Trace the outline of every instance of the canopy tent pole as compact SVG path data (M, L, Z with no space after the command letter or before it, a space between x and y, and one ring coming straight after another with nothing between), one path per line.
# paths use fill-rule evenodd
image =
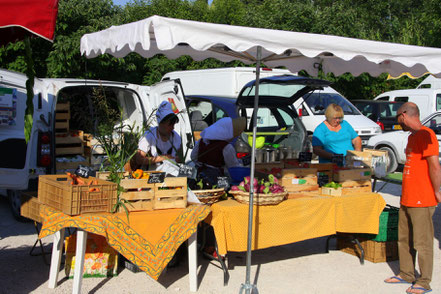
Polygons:
M252 230L253 226L253 211L254 189L254 185L253 185L255 173L255 160L257 124L257 114L259 102L259 93L260 71L260 66L262 47L257 45L256 66L255 94L253 114L252 120L253 130L252 150L251 155L251 163L250 186L249 207L248 230L247 248L246 265L246 279L245 284L241 284L240 294L245 289L245 294L250 294L252 289L257 293L258 293L256 285L250 285L251 259Z

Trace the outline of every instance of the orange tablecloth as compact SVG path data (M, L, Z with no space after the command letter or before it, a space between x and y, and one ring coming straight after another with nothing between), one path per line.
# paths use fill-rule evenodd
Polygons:
M379 194L371 193L354 196L330 197L323 196L307 198L290 199L273 206L254 206L254 218L252 250L288 244L308 239L330 235L340 232L378 233L379 223L379 217L385 205L385 201ZM247 251L248 206L231 199L216 203L211 206L212 214L206 221L213 226L220 254L224 255L229 251Z
M197 224L206 218L210 212L210 207L203 205L191 205L184 209L175 209L133 212L129 213L129 222L125 213L114 213L87 214L75 216L69 216L43 205L39 213L44 219L39 239L54 233L63 228L74 227L106 237L108 243L121 254L153 278L157 280L162 271L171 259L179 246L197 230Z

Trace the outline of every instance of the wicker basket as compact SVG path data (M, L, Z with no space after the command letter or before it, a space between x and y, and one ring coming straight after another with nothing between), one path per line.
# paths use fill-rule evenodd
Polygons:
M253 204L256 205L274 205L278 204L284 200L288 194L286 190L282 193L274 193L266 194L258 193L254 194ZM249 204L249 192L237 191L231 191L228 193L232 194L235 199L236 200L241 203L248 204Z
M197 197L200 202L206 204L212 204L218 201L219 201L219 199L225 192L224 188L218 188L220 189L216 189L196 190L192 190L192 191Z

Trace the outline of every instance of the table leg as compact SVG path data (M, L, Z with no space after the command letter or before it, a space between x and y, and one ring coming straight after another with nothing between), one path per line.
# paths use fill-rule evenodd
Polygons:
M189 286L190 292L197 292L198 287L197 274L197 231L194 232L187 241L188 246L189 274Z
M83 275L84 262L86 247L87 236L87 232L83 230L78 229L77 234L77 239L75 259L74 277L73 282L73 289L72 294L76 294L81 292L81 287Z
M60 266L62 253L64 242L64 237L65 229L63 228L54 234L53 245L51 260L49 278L48 287L52 289L56 287L57 285L58 277Z

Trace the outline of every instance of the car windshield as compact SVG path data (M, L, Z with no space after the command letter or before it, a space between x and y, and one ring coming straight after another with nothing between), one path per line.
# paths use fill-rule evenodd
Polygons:
M305 85L280 84L271 83L259 84L259 95L264 96L273 96L278 97L289 98L293 96L297 92L305 87ZM251 86L246 88L242 94L242 96L255 96L255 87Z
M329 104L334 103L342 107L345 115L361 115L361 113L344 97L337 93L327 93L316 92L305 95L303 98L305 102L312 111L314 115L324 115L325 111Z
M297 116L295 112L288 107L273 107L269 108L260 106L257 112L257 132L265 135L265 142L271 144L278 144L284 146L289 146L293 148L293 150L302 151L304 139L306 134L303 124ZM248 122L247 129L248 131L243 134L246 143L247 141L247 136L252 136L252 120L253 108L246 108L247 122Z
M370 117L374 115L375 111L375 105L378 105L378 114L380 118L389 118L387 119L395 118L397 111L403 104L398 102L382 103L370 102L366 101L368 102L356 102L354 103L358 109L362 112L362 114L370 118Z

